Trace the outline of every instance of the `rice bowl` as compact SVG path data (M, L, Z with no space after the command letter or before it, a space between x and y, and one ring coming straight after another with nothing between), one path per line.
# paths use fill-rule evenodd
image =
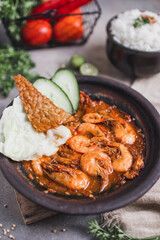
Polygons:
M135 39L130 35L130 31L139 32L144 29L144 27L149 25L153 26L158 23L156 19L153 15L155 13L152 13L152 16L146 15L144 14L148 14L148 11L143 12L143 14L138 10L131 10L124 13L114 16L108 21L106 29L107 33L106 50L107 55L111 63L117 68L121 71L129 75L134 78L137 77L145 77L143 78L149 77L156 73L160 72L160 29L157 31L156 36L158 43L155 47L159 50L155 50L154 41L152 42L148 36L153 37L151 32L144 30L149 33L143 36L142 31L139 35L137 34L133 34ZM123 27L119 25L115 22L121 15L128 14L133 11L134 12L139 12L141 17L137 17L137 15L132 16L132 20L128 24L129 20L124 25L129 27ZM113 22L117 26L118 30L117 35L114 35L113 30ZM143 51L140 46L142 41L143 45ZM120 28L124 28L125 30L121 32ZM124 39L120 39L120 35L122 35ZM141 40L137 40L141 37ZM158 27L160 28L160 23Z
M155 13L149 11L145 11L141 12L141 11L137 9L133 9L120 14L116 18L112 20L110 29L113 36L113 39L117 42L128 48L137 50L142 51L151 52L160 50L160 16L159 16Z

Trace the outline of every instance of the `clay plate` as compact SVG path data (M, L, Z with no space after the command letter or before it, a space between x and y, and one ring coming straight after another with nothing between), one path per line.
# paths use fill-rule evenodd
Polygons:
M96 200L82 197L81 198L42 193L44 189L34 182L28 179L20 163L15 162L0 154L0 167L4 175L13 187L19 192L27 198L36 203L47 208L55 211L68 213L71 214L92 214L110 211L124 206L136 200L149 190L160 176L159 170L160 168L160 150L159 146L160 132L160 117L158 113L151 103L136 91L117 81L108 78L100 77L95 77L82 76L78 77L80 90L84 91L87 94L93 99L98 100L102 100L110 104L115 104L121 109L127 112L136 119L136 124L144 130L146 144L145 167L138 177L127 182L126 184L114 191L107 193L100 194Z

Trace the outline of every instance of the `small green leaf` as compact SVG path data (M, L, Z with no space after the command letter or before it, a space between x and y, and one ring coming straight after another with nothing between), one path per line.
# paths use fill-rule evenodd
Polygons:
M92 221L90 221L88 224L88 226L90 230L90 232L94 234L97 238L97 239L102 240L160 240L160 236L155 236L144 238L135 238L130 236L125 233L122 229L115 225L112 230L107 225L103 228L102 229L96 220Z
M29 81L33 81L39 76L35 73L31 73L29 72L35 65L35 63L31 60L29 55L26 51L20 50L16 50L11 46L9 45L5 47L0 46L0 92L5 96L7 96L10 92L10 90L14 87L14 83L13 76L19 74L20 74L24 75L27 79Z
M20 21L14 21L13 20L27 16L31 11L31 10L34 6L36 2L35 0L2 0L4 1L0 1L0 20L4 19L8 21L8 26L7 28L12 38L19 42L21 39L20 35L22 26L23 26L24 22ZM11 19L12 21L10 21Z
M141 26L145 24L149 24L150 23L150 19L146 17L140 16L142 17L139 17L135 19L133 24L134 28L140 27Z
M150 19L146 17L144 17L142 16L143 23L148 24L150 23Z

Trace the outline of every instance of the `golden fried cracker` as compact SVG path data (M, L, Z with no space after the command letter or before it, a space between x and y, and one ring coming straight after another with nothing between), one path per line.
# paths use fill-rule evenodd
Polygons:
M50 129L66 123L72 121L74 121L74 117L66 112L62 109L55 106L51 100L44 96L29 82L28 82L26 78L21 75L16 75L18 76L14 76L14 80L18 88L20 96L29 120L34 128L39 132L44 132Z

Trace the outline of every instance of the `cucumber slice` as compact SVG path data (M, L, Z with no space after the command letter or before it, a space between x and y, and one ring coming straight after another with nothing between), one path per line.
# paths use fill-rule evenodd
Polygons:
M71 67L76 69L80 68L81 65L85 63L85 58L82 56L78 55L74 55L74 57L73 55L70 61L70 63Z
M33 85L41 94L47 97L58 107L63 109L67 112L71 114L73 113L73 107L71 102L65 92L55 83L50 80L42 78L36 80Z
M96 76L98 75L99 71L98 70L93 64L89 63L83 63L85 64L81 65L80 69L80 73L83 75Z
M68 96L73 106L75 112L76 111L77 111L79 104L79 89L78 84L76 78L73 73L73 72L68 69L61 69L57 71L52 78L53 83L54 82L63 89L63 90Z

